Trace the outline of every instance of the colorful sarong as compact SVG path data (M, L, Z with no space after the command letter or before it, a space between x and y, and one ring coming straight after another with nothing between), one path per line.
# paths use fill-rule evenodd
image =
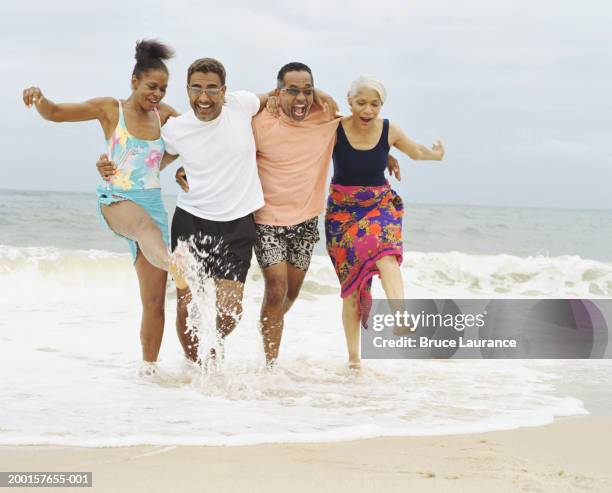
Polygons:
M400 266L403 259L402 237L401 230L404 211L402 200L388 184L376 187L343 186L331 184L325 220L325 228L327 249L341 284L341 295L343 299L358 288L359 310L362 325L367 328L367 320L371 306L371 283L373 275L380 275L375 262L384 256L395 255Z

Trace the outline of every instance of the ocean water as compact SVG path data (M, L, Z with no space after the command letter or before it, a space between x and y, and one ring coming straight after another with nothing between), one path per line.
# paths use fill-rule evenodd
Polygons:
M185 367L174 328L174 293L168 288L165 334L159 363L160 376L153 382L137 378L140 355L138 328L140 313L137 282L124 244L97 224L94 194L0 192L0 396L4 405L0 425L0 444L55 444L93 446L148 444L239 445L256 443L333 441L382 436L437 435L504 429L545 424L558 417L609 411L612 398L612 361L433 361L366 361L360 375L347 371L338 284L330 262L319 245L300 297L286 319L279 367L273 371L263 369L263 352L256 322L264 289L261 273L254 262L246 283L243 320L226 342L226 361L220 373L206 375ZM612 294L612 260L605 246L610 244L612 213L601 211L560 211L434 206L410 206L406 216L407 250L402 270L408 297L434 298L551 297L609 298ZM383 294L378 282L374 283L374 296Z
M455 251L472 254L508 254L522 257L576 255L584 259L612 262L612 211L454 206L412 204L407 201L404 222L405 248L410 251L431 252L450 252ZM101 228L96 217L96 197L94 193L21 192L0 190L0 244L16 246L53 246L66 249L97 249L125 253L124 242ZM176 196L164 196L167 209L171 217L176 201ZM324 242L318 242L315 251L321 255L326 255Z

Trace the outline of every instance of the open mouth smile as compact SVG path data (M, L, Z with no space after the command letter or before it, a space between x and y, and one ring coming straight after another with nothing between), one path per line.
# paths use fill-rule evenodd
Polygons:
M298 117L302 117L305 116L306 110L306 105L294 105L293 107L293 111L294 115Z

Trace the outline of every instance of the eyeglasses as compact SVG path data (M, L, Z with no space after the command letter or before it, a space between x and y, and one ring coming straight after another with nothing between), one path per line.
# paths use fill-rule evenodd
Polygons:
M291 96L294 97L298 96L301 93L303 93L305 97L309 97L313 95L314 93L314 89L310 88L305 89L301 90L295 87L291 87L287 88L283 88L282 91L284 91Z
M188 89L191 94L195 96L199 96L203 93L209 96L217 96L221 92L222 88L216 87L210 87L204 88L200 86L196 85L191 85L193 86L188 86Z

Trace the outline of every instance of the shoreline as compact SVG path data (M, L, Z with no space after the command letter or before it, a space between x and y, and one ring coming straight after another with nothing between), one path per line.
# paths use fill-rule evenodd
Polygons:
M244 491L337 491L349 488L353 491L405 491L408 486L419 492L488 492L495 488L496 493L526 491L612 491L612 443L601 438L604 432L612 428L612 416L589 416L557 418L552 424L476 434L377 438L340 442L314 443L293 443L235 446L138 446L103 448L56 446L0 446L0 460L5 471L93 471L93 491L137 492Z

